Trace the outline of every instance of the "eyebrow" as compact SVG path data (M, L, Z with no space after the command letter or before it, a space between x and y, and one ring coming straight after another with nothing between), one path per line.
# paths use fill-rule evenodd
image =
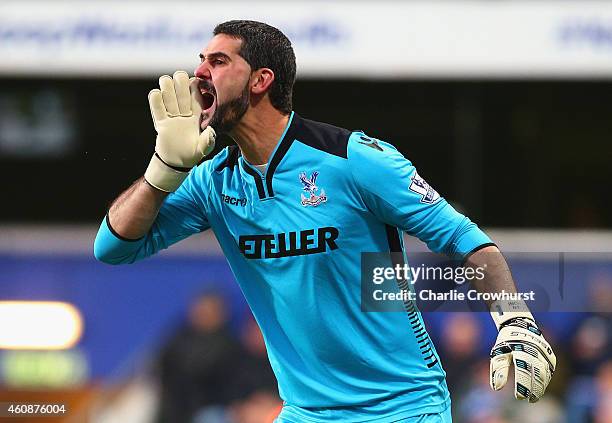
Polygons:
M206 55L205 55L201 53L200 52L199 57L202 61L206 59L211 60L215 58L224 58L228 61L231 61L231 58L226 54L222 52L214 52Z

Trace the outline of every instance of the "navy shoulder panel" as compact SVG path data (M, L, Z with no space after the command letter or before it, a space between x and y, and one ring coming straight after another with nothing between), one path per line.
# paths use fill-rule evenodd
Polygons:
M318 150L343 158L347 159L347 148L349 139L352 132L346 129L338 127L328 124L302 118L299 118L299 123L296 128L295 139L300 142Z

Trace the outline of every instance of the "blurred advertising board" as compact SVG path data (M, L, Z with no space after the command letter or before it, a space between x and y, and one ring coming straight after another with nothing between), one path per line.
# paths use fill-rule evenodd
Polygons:
M612 3L599 1L522 1L500 2L456 1L369 2L363 1L296 1L292 2L262 1L255 6L245 1L213 2L179 1L170 3L158 1L27 1L5 0L0 5L0 74L37 76L70 75L93 77L153 76L179 69L193 70L198 61L197 55L210 37L215 24L229 19L252 19L264 21L282 29L294 42L300 77L413 78L471 78L475 77L546 78L608 78L612 73Z

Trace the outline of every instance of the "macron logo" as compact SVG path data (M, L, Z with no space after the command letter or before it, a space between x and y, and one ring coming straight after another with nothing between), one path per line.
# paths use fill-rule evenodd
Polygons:
M227 195L221 192L221 196L222 202L232 205L236 205L238 206L245 207L247 203L247 199L245 198L240 198Z

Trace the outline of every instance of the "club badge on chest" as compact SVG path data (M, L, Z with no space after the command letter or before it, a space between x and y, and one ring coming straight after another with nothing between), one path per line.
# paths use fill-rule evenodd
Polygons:
M319 189L316 184L316 180L319 174L319 171L314 171L308 179L306 172L301 172L299 175L299 179L303 185L303 191L307 192L309 196L305 196L303 192L301 195L301 205L305 207L311 206L316 207L323 203L327 202L327 197L324 189L321 189L321 193L317 195L317 192Z

